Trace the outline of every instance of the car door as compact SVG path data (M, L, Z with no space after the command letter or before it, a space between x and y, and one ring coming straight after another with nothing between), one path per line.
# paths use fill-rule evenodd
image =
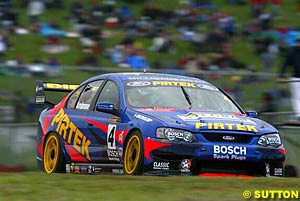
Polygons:
M95 151L93 148L95 145L96 141L91 133L89 132L88 127L89 123L86 119L89 115L91 110L90 109L91 106L99 89L104 81L102 80L97 80L86 84L80 87L75 91L71 94L66 105L64 109L65 114L68 116L68 129L64 137L67 150L69 154L71 162L90 162L94 160Z
M103 162L118 163L122 155L122 142L126 133L126 129L122 125L120 117L117 113L111 113L96 111L96 105L99 103L110 103L114 104L116 111L118 111L120 107L120 95L119 90L117 85L114 81L108 80L105 84L98 96L95 102L94 110L90 114L89 118L90 120L89 129L93 134L95 138L97 138L98 142L101 146L101 156L99 156L99 160Z

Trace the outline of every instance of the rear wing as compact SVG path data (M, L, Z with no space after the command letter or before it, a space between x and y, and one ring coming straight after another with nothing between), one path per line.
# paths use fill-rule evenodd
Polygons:
M35 84L35 103L38 104L43 104L47 103L51 105L55 105L54 104L46 100L46 96L45 91L64 92L70 92L76 88L77 88L78 85L70 84L54 83L48 82L36 81Z

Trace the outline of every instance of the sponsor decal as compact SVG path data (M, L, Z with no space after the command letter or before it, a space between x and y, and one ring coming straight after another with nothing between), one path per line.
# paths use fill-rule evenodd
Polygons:
M92 165L80 164L70 163L72 164L66 164L66 171L67 173L82 174L89 174L100 173L102 169L100 167L96 167Z
M246 160L247 150L247 148L242 146L228 146L222 145L224 146L214 145L213 148L213 158L216 159L221 159L238 160Z
M211 85L201 84L200 84L195 85L199 88L210 90L215 91L219 91L218 88L215 87Z
M77 166L74 166L74 168L73 172L76 174L80 174L81 170L79 166L75 165Z
M88 110L90 106L90 104L81 103L79 102L76 107L76 109Z
M134 72L124 72L123 75L133 75L138 76L142 73Z
M36 103L44 103L45 101L45 97L43 96L37 96L36 99Z
M94 166L89 165L87 169L87 173L90 174L91 174L96 171L95 170Z
M127 80L140 80L144 81L148 80L157 81L172 81L183 82L187 82L204 83L208 83L202 80L189 78L188 79L184 78L168 77L151 76L132 76L127 78L129 79Z
M168 162L153 162L153 169L156 170L169 170L169 167L170 163Z
M191 162L189 159L183 159L181 162L181 172L185 173L189 173L190 172Z
M189 82L172 81L152 81L152 85L155 86L173 86L188 87L194 88L196 87L195 83Z
M124 174L124 173L123 169L112 169L112 173L117 174Z
M141 120L148 122L152 122L153 120L151 118L144 116L140 114L134 114L134 117Z
M120 131L122 132L119 134L119 136L118 143L119 141L122 145L123 141L123 137L124 131Z
M51 122L51 126L55 126L56 124L56 131L64 140L64 141L73 146L74 149L84 156L89 160L90 160L89 147L91 143L91 142L76 126L70 119L63 109L61 108L57 114L54 117Z
M195 128L198 129L221 130L233 130L242 131L255 132L255 133L259 132L255 125L243 125L245 124L223 123L214 122L206 123L199 123L199 122L195 124Z
M120 123L121 122L121 118L116 116L112 116L112 117L108 119L108 122L114 124Z
M123 148L121 147L118 148L119 155L120 159L123 155Z
M233 114L223 114L209 113L193 112L189 112L189 113L181 115L177 115L179 118L185 121L198 121L204 118L205 119L225 119L223 120L229 119L233 121L236 121L256 125L256 123L248 119L240 118Z
M120 161L120 154L119 150L113 149L108 149L107 152L108 158L109 160Z
M75 89L78 85L65 84L51 83L45 83L45 88L49 89L53 89L60 90L58 89L65 90L71 90Z
M151 85L151 82L145 81L137 81L133 82L130 82L125 85L129 86L136 87L142 86L146 86Z
M283 169L281 168L274 168L274 176L282 176L283 174Z
M270 171L271 173L270 168L270 167L269 163L265 163L266 176L265 174L265 176L269 177L270 175Z
M43 87L36 85L35 92L37 93L39 91L43 91Z

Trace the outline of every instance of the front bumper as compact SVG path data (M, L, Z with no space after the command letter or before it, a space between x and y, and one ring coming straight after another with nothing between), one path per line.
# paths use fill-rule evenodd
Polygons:
M172 145L156 149L151 152L151 160L145 160L144 172L150 174L188 174L195 175L203 173L221 173L242 174L258 176L284 176L284 171L285 151L282 145L279 148L263 147L256 145L226 143L172 143ZM163 141L157 140L157 141L161 142Z

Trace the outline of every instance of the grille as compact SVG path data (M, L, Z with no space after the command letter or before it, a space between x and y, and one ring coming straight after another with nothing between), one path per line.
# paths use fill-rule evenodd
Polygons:
M242 162L238 161L240 162L229 161L231 162L225 161L207 161L203 160L205 161L199 161L197 165L198 170L201 172L205 172L222 173L233 173L238 174L257 175L264 175L264 168L263 164L252 163Z
M245 144L250 142L254 136L253 135L245 134L235 134L217 133L202 133L202 134L206 140L213 142L224 142L241 143L245 143ZM235 138L232 140L226 140L224 136L231 136Z

